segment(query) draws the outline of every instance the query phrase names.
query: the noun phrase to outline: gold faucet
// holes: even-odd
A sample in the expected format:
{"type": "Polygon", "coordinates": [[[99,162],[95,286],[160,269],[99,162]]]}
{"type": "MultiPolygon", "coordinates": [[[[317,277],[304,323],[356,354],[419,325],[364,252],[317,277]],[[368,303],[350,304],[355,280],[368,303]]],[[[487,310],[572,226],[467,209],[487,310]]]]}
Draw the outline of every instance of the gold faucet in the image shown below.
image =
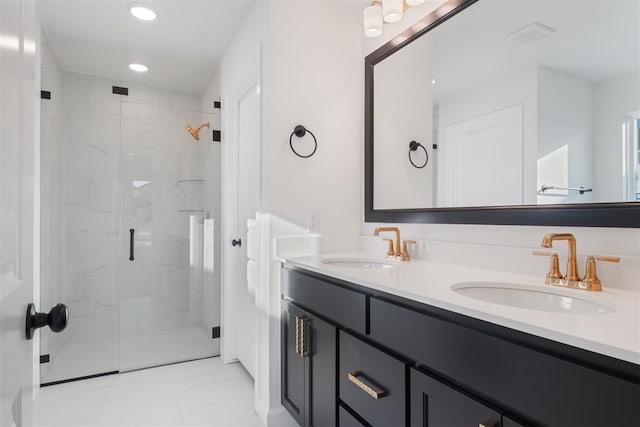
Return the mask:
{"type": "Polygon", "coordinates": [[[581,279],[578,272],[576,253],[576,239],[572,234],[566,233],[551,233],[544,236],[541,246],[547,248],[551,248],[554,240],[568,240],[569,251],[566,276],[562,276],[559,272],[558,263],[558,256],[554,253],[534,251],[533,255],[542,255],[551,256],[551,266],[545,282],[550,285],[569,287],[579,289],[590,291],[601,291],[602,287],[601,282],[597,275],[596,268],[596,260],[610,262],[620,262],[620,258],[611,256],[588,256],[587,261],[585,276],[581,279]]]}
{"type": "Polygon", "coordinates": [[[379,236],[379,233],[384,232],[393,232],[396,234],[395,247],[391,241],[389,247],[388,257],[394,256],[395,257],[400,257],[402,256],[400,244],[400,231],[398,227],[377,227],[374,231],[374,236],[379,236]]]}
{"type": "Polygon", "coordinates": [[[564,277],[567,281],[579,281],[580,279],[578,272],[576,253],[576,239],[571,233],[549,233],[544,236],[541,246],[545,248],[551,248],[554,240],[567,240],[568,244],[569,252],[567,266],[567,271],[564,277]]]}

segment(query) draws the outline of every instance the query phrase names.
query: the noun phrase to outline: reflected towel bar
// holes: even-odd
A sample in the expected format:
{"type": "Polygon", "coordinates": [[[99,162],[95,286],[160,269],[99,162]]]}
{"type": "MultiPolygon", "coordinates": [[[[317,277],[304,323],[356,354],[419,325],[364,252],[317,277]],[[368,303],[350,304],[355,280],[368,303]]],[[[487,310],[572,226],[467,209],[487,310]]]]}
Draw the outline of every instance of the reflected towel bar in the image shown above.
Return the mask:
{"type": "Polygon", "coordinates": [[[548,190],[559,190],[574,191],[579,192],[580,196],[587,192],[592,192],[592,188],[578,187],[579,188],[571,187],[558,187],[554,186],[542,185],[539,191],[538,192],[539,194],[543,194],[548,190]]]}

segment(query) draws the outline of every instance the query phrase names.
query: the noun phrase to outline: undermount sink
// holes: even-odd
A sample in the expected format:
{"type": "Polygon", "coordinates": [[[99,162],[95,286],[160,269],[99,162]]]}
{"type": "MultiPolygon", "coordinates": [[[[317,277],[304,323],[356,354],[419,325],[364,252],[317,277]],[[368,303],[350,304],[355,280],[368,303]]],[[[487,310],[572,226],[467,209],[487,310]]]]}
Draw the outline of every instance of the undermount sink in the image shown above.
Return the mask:
{"type": "MultiPolygon", "coordinates": [[[[598,301],[593,300],[585,295],[568,295],[564,293],[555,292],[551,289],[544,290],[534,286],[509,283],[477,282],[465,282],[452,285],[451,289],[458,294],[474,299],[507,306],[549,312],[572,313],[604,313],[613,312],[614,308],[598,301]]],[[[577,290],[569,290],[566,292],[586,292],[577,290]]]]}
{"type": "Polygon", "coordinates": [[[389,263],[380,261],[368,260],[352,258],[332,258],[322,260],[322,264],[332,265],[349,268],[370,269],[390,269],[394,267],[389,263]]]}

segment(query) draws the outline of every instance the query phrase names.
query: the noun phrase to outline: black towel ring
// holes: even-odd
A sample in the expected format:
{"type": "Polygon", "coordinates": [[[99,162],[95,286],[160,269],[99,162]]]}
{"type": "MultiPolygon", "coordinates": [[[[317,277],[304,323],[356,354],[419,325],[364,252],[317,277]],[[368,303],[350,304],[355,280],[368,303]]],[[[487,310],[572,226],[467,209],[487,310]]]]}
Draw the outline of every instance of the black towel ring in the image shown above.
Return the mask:
{"type": "Polygon", "coordinates": [[[289,141],[291,149],[298,157],[304,158],[308,158],[314,155],[317,149],[318,143],[317,145],[317,140],[314,134],[302,125],[296,125],[293,132],[291,133],[289,141]],[[292,139],[294,135],[300,138],[304,137],[308,133],[312,135],[314,142],[314,149],[310,154],[306,155],[301,155],[293,148],[292,139]]]}
{"type": "Polygon", "coordinates": [[[415,141],[411,141],[409,145],[409,150],[408,155],[410,163],[416,168],[424,168],[427,164],[429,160],[429,156],[427,151],[425,147],[421,144],[415,141]],[[411,155],[412,152],[416,151],[419,147],[423,149],[425,153],[426,157],[425,163],[420,166],[416,165],[413,161],[411,155]]]}

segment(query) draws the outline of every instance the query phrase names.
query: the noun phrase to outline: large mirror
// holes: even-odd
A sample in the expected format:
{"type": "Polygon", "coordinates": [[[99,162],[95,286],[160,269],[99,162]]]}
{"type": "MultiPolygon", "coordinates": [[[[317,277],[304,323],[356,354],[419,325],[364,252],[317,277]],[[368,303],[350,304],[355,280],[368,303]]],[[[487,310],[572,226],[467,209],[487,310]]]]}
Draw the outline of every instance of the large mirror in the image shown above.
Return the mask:
{"type": "Polygon", "coordinates": [[[489,0],[471,1],[457,0],[448,2],[411,29],[366,58],[366,220],[371,221],[455,222],[467,223],[577,225],[639,227],[640,218],[640,2],[633,0],[489,0]]]}

